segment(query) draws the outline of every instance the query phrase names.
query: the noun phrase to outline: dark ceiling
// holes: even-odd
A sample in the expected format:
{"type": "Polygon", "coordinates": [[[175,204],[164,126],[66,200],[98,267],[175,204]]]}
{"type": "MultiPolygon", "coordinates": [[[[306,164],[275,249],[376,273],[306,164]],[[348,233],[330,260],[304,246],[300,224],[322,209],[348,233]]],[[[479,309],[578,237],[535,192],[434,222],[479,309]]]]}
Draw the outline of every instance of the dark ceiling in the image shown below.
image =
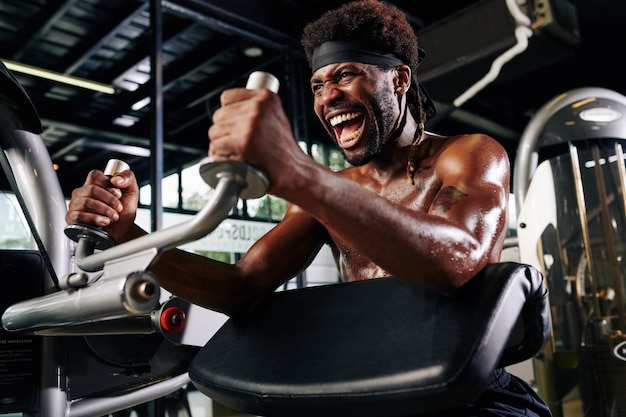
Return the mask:
{"type": "MultiPolygon", "coordinates": [[[[109,158],[122,158],[134,168],[142,184],[160,173],[166,174],[195,163],[206,154],[208,145],[206,133],[221,90],[229,86],[244,85],[246,76],[257,68],[275,73],[281,80],[281,94],[299,140],[327,141],[310,108],[308,72],[298,41],[302,26],[326,10],[344,2],[335,0],[184,0],[161,1],[161,13],[150,13],[157,1],[123,0],[0,0],[0,58],[115,86],[115,94],[110,95],[15,73],[37,107],[43,124],[43,137],[54,162],[59,165],[58,173],[66,195],[81,183],[89,168],[103,168],[109,158]],[[131,105],[147,97],[162,97],[161,105],[132,110],[131,105]],[[158,69],[151,73],[151,55],[158,69]],[[245,53],[262,51],[258,56],[245,53]]],[[[505,64],[497,78],[456,108],[453,101],[488,72],[492,61],[515,44],[514,21],[503,0],[390,0],[408,14],[427,56],[419,74],[441,112],[429,122],[428,129],[445,134],[482,131],[496,137],[509,151],[513,162],[519,138],[534,112],[556,95],[578,87],[604,87],[626,94],[625,70],[617,61],[626,44],[626,30],[622,27],[626,13],[626,0],[530,0],[520,8],[532,19],[535,27],[527,49],[505,64]]]]}

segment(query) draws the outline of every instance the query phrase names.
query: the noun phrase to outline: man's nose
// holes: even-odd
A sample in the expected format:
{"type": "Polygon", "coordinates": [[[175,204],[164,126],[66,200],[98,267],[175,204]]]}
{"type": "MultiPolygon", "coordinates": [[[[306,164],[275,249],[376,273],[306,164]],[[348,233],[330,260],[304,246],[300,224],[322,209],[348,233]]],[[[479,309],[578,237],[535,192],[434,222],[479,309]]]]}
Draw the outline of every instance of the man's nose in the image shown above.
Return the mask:
{"type": "Polygon", "coordinates": [[[319,104],[325,105],[329,104],[333,102],[339,98],[342,97],[342,93],[340,89],[336,85],[330,84],[320,86],[321,90],[319,96],[319,104]]]}

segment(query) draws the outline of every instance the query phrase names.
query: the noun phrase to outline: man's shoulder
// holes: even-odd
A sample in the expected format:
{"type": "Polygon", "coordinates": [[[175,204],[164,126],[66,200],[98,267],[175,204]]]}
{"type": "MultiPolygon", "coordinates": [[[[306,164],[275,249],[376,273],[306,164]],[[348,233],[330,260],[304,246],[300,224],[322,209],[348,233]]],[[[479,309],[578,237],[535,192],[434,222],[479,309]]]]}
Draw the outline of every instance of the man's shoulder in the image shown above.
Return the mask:
{"type": "Polygon", "coordinates": [[[466,134],[462,134],[450,136],[441,136],[442,146],[448,147],[452,146],[457,149],[461,149],[465,151],[486,151],[498,154],[506,152],[503,146],[494,138],[486,134],[480,133],[470,133],[466,134]]]}
{"type": "Polygon", "coordinates": [[[440,141],[448,143],[457,142],[477,141],[475,140],[483,141],[497,141],[492,137],[483,133],[465,133],[447,136],[430,133],[425,133],[426,137],[436,141],[440,141]]]}
{"type": "Polygon", "coordinates": [[[432,164],[438,166],[447,166],[451,163],[455,166],[459,167],[463,166],[467,169],[473,169],[478,166],[485,167],[494,164],[498,164],[509,159],[507,151],[497,140],[490,136],[482,133],[474,133],[449,136],[434,136],[429,147],[433,159],[432,164]]]}
{"type": "Polygon", "coordinates": [[[497,147],[498,143],[495,139],[488,135],[480,133],[474,133],[453,135],[447,136],[430,133],[425,133],[420,143],[424,148],[428,148],[430,150],[430,154],[436,153],[440,153],[448,148],[452,148],[456,150],[460,150],[469,151],[476,148],[486,147],[496,145],[497,147]]]}

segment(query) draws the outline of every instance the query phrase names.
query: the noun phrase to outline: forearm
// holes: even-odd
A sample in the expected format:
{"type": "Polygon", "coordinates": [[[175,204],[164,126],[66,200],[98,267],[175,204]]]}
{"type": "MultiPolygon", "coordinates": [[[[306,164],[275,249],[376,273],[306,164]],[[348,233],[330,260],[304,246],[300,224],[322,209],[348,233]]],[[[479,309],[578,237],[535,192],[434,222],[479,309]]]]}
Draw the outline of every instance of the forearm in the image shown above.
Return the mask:
{"type": "Polygon", "coordinates": [[[253,307],[261,297],[260,292],[255,292],[251,285],[244,285],[244,278],[235,265],[231,265],[177,249],[173,249],[164,252],[151,270],[158,280],[161,286],[173,294],[189,302],[230,315],[236,315],[253,307]]]}
{"type": "MultiPolygon", "coordinates": [[[[328,237],[324,228],[309,215],[293,205],[288,211],[284,219],[256,242],[236,264],[229,264],[177,249],[173,249],[163,252],[150,270],[157,278],[162,286],[172,293],[193,303],[231,315],[251,309],[282,284],[302,271],[311,261],[328,237]]],[[[126,231],[121,238],[125,241],[138,238],[147,233],[136,225],[126,231]]]]}
{"type": "MultiPolygon", "coordinates": [[[[170,249],[159,254],[157,260],[150,268],[150,272],[155,276],[162,287],[173,294],[189,302],[230,315],[249,309],[261,298],[261,292],[256,292],[252,286],[243,286],[244,280],[242,274],[237,266],[224,263],[210,259],[206,257],[178,249],[170,249]]],[[[138,226],[133,224],[117,242],[121,244],[144,236],[148,233],[138,226]]]]}

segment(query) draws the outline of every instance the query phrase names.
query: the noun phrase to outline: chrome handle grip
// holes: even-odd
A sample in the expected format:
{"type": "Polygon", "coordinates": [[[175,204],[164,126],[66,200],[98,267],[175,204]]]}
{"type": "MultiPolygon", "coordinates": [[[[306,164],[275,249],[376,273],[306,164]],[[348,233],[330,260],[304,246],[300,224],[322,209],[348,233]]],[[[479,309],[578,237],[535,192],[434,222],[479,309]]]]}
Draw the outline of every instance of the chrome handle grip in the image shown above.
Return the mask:
{"type": "MultiPolygon", "coordinates": [[[[263,196],[269,186],[269,180],[266,174],[261,169],[244,162],[229,160],[228,158],[206,157],[201,161],[199,170],[202,178],[208,185],[215,188],[221,177],[227,176],[240,183],[242,187],[240,194],[240,198],[245,199],[253,199],[263,196]]],[[[265,88],[277,94],[280,83],[276,77],[269,73],[261,71],[257,71],[250,74],[246,86],[247,89],[258,89],[265,88]]]]}

